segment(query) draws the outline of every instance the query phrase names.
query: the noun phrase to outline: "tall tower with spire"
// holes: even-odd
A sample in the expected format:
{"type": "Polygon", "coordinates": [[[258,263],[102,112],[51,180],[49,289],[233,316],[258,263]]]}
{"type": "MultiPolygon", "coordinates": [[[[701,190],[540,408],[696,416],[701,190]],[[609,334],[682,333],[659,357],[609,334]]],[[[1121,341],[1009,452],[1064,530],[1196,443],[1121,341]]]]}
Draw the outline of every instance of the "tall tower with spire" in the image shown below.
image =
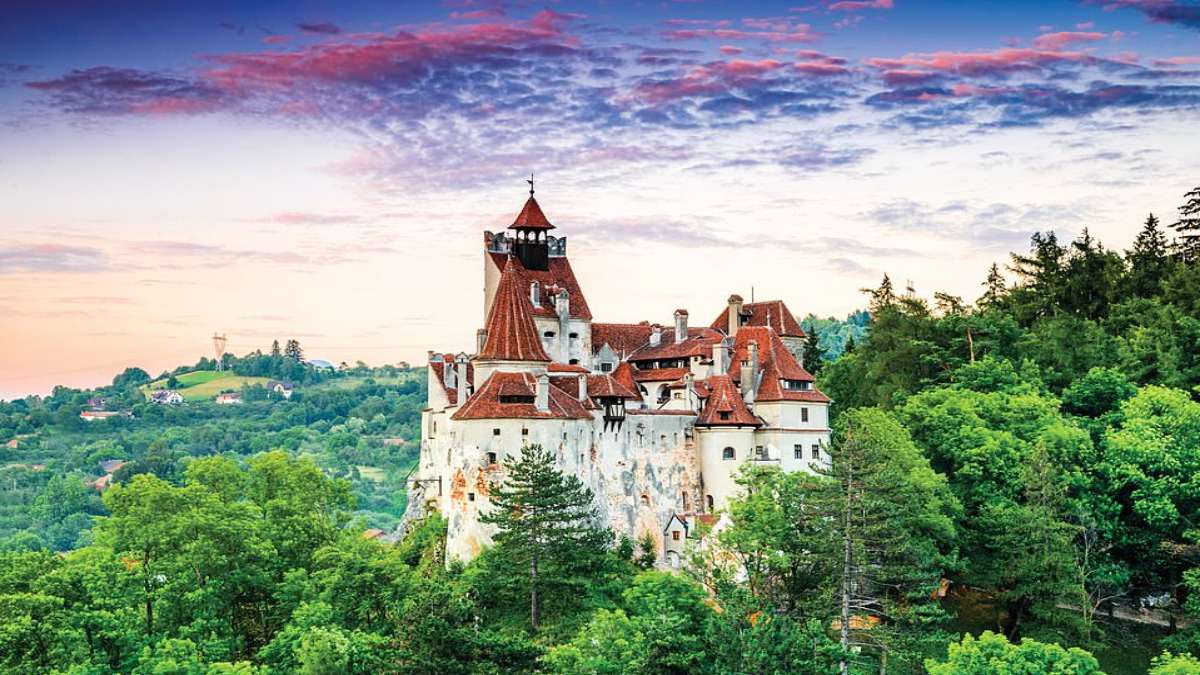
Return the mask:
{"type": "Polygon", "coordinates": [[[534,196],[533,174],[527,181],[530,186],[528,200],[509,229],[515,231],[513,252],[525,269],[535,271],[547,271],[549,263],[549,243],[547,237],[549,231],[556,228],[547,219],[534,196]]]}

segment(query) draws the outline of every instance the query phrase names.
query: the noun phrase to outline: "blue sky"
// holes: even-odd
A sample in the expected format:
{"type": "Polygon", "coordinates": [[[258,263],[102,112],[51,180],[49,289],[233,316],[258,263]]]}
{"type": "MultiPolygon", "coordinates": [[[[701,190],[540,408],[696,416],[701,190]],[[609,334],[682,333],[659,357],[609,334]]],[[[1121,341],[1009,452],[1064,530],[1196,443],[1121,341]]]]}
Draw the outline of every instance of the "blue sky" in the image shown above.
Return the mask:
{"type": "Polygon", "coordinates": [[[1045,228],[1070,238],[1086,227],[1112,248],[1126,247],[1148,210],[1169,221],[1182,193],[1195,186],[1200,98],[1200,5],[1192,0],[1119,0],[1092,2],[919,2],[888,0],[789,2],[512,3],[463,1],[443,3],[9,2],[0,25],[0,307],[17,321],[0,344],[0,397],[46,389],[52,382],[95,383],[125,361],[159,369],[201,354],[213,329],[228,332],[236,352],[299,336],[314,356],[375,362],[420,359],[426,349],[467,350],[480,317],[479,232],[504,227],[521,205],[524,175],[537,171],[541,204],[571,242],[572,258],[600,320],[667,320],[677,305],[703,317],[733,292],[784,298],[798,313],[844,314],[863,304],[858,290],[887,272],[927,295],[938,289],[975,298],[985,267],[1045,228]]]}

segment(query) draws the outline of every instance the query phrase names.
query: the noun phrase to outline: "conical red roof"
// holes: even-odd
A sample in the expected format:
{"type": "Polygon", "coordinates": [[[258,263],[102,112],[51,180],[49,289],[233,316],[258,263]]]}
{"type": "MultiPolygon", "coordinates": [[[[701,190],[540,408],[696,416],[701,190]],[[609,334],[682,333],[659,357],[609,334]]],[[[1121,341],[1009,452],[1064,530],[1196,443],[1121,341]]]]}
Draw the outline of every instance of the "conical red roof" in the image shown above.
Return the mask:
{"type": "Polygon", "coordinates": [[[487,336],[484,346],[476,358],[494,360],[546,362],[550,360],[543,348],[533,321],[526,289],[520,288],[521,275],[510,258],[502,273],[486,326],[487,336]]]}
{"type": "Polygon", "coordinates": [[[523,208],[509,229],[522,229],[545,230],[555,229],[555,226],[550,223],[544,214],[535,198],[531,195],[528,199],[523,208]]]}

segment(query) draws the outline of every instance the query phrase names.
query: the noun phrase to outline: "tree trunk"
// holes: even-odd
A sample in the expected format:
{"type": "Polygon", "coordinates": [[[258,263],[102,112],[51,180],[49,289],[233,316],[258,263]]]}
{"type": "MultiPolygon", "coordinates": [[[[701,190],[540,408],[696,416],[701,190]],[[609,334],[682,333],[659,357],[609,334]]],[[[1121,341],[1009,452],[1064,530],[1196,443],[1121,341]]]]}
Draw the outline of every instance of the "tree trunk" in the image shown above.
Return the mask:
{"type": "Polygon", "coordinates": [[[538,557],[536,553],[531,557],[531,616],[531,625],[533,630],[538,631],[540,624],[540,617],[538,593],[538,557]]]}

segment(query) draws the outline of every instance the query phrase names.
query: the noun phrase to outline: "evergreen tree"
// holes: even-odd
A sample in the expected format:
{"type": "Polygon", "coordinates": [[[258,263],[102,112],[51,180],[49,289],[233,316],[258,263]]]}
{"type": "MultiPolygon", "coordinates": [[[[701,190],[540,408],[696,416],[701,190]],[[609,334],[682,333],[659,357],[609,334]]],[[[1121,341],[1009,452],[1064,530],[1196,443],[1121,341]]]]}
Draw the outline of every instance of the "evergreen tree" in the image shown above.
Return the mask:
{"type": "Polygon", "coordinates": [[[289,339],[286,344],[284,351],[284,356],[294,361],[299,362],[303,360],[303,351],[298,340],[293,339],[289,339]]]}
{"type": "Polygon", "coordinates": [[[1100,320],[1107,315],[1124,272],[1124,262],[1115,254],[1106,250],[1085,228],[1079,237],[1072,242],[1062,278],[1060,297],[1061,308],[1077,316],[1092,320],[1100,320]]]}
{"type": "Polygon", "coordinates": [[[809,372],[815,376],[820,372],[826,359],[826,352],[821,348],[817,327],[815,323],[811,323],[805,328],[806,334],[805,341],[803,347],[803,365],[809,372]]]}
{"type": "Polygon", "coordinates": [[[876,314],[882,310],[891,307],[896,303],[897,297],[895,293],[894,286],[889,276],[885,273],[879,286],[876,289],[864,288],[860,290],[870,296],[869,307],[872,315],[876,314]]]}
{"type": "Polygon", "coordinates": [[[1193,263],[1200,260],[1200,186],[1183,195],[1187,202],[1179,208],[1179,219],[1170,226],[1179,234],[1179,239],[1175,244],[1176,252],[1184,262],[1193,263]]]}
{"type": "Polygon", "coordinates": [[[556,468],[554,454],[538,445],[522,447],[519,458],[504,460],[504,483],[489,486],[492,509],[481,517],[482,522],[494,525],[499,529],[493,538],[501,556],[511,563],[514,571],[524,569],[528,574],[519,572],[528,588],[531,627],[536,631],[541,626],[541,611],[544,593],[569,592],[587,584],[587,577],[579,573],[589,568],[596,557],[605,554],[611,533],[596,524],[598,516],[593,505],[593,495],[577,477],[565,474],[556,468]]]}
{"type": "Polygon", "coordinates": [[[1140,297],[1154,297],[1161,294],[1161,285],[1170,269],[1169,252],[1169,242],[1160,226],[1159,219],[1151,212],[1144,223],[1143,228],[1136,237],[1132,249],[1126,252],[1126,261],[1129,267],[1126,283],[1128,293],[1140,297]]]}
{"type": "Polygon", "coordinates": [[[276,338],[272,344],[270,354],[271,357],[281,357],[281,350],[279,342],[276,338]]]}
{"type": "Polygon", "coordinates": [[[993,263],[990,268],[986,279],[983,283],[985,290],[984,294],[977,300],[977,304],[984,309],[998,306],[1006,296],[1007,292],[1007,288],[1005,280],[999,269],[998,264],[993,263]]]}
{"type": "Polygon", "coordinates": [[[1056,234],[1051,230],[1045,233],[1037,232],[1031,237],[1031,250],[1029,255],[1012,253],[1009,269],[1016,273],[1022,283],[1015,289],[1013,295],[1019,320],[1026,322],[1058,313],[1061,303],[1065,260],[1067,251],[1058,243],[1056,234]]]}

